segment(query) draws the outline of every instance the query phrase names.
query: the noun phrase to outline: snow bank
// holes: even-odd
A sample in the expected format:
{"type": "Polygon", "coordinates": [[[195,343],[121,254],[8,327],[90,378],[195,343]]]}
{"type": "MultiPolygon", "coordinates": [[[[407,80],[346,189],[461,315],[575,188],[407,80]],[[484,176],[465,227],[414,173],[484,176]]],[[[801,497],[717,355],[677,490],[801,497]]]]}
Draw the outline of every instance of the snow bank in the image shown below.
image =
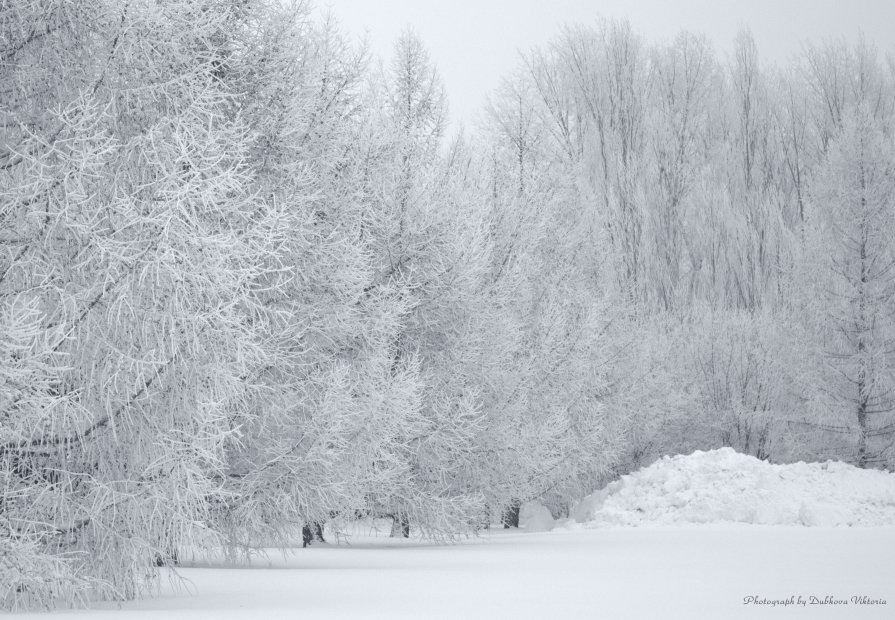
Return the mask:
{"type": "Polygon", "coordinates": [[[537,502],[527,502],[522,505],[520,509],[520,526],[528,532],[543,532],[552,530],[555,525],[555,521],[549,509],[537,502]]]}
{"type": "Polygon", "coordinates": [[[628,526],[727,522],[774,525],[839,526],[863,525],[868,526],[895,525],[895,474],[871,470],[863,470],[841,462],[775,465],[724,448],[717,450],[663,458],[650,466],[626,476],[583,499],[572,511],[572,519],[589,527],[628,526]]]}

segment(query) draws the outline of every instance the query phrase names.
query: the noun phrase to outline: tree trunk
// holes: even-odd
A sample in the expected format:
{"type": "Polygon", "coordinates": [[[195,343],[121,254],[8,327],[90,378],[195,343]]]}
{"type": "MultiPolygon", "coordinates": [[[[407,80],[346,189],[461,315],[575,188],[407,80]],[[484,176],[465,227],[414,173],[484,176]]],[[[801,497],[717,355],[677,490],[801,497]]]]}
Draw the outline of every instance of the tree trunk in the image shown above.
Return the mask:
{"type": "Polygon", "coordinates": [[[392,515],[393,521],[390,536],[394,538],[397,537],[409,538],[410,530],[410,525],[408,517],[402,513],[398,515],[392,515]]]}
{"type": "Polygon", "coordinates": [[[302,529],[303,547],[307,547],[315,540],[319,542],[326,542],[323,533],[324,524],[318,520],[309,524],[305,524],[302,529]]]}
{"type": "Polygon", "coordinates": [[[303,547],[304,548],[308,546],[312,543],[313,539],[311,529],[309,525],[305,524],[302,529],[303,547]]]}
{"type": "Polygon", "coordinates": [[[160,567],[169,566],[178,566],[179,564],[178,555],[176,549],[171,549],[165,554],[156,554],[155,561],[156,566],[160,567]]]}
{"type": "Polygon", "coordinates": [[[512,527],[518,528],[521,508],[521,500],[517,499],[513,499],[509,505],[504,511],[502,515],[501,520],[505,529],[512,527]]]}

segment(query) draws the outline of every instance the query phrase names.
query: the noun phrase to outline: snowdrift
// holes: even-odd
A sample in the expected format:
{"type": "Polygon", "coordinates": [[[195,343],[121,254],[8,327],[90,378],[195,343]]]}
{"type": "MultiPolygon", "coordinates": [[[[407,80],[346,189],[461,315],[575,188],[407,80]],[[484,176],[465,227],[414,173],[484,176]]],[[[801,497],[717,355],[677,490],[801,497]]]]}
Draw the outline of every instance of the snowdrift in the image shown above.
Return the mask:
{"type": "Polygon", "coordinates": [[[804,463],[773,465],[727,448],[663,458],[650,466],[625,476],[583,499],[572,511],[571,518],[586,527],[597,527],[696,524],[727,522],[773,525],[839,526],[872,526],[895,525],[895,474],[871,470],[862,470],[842,462],[804,463]]]}

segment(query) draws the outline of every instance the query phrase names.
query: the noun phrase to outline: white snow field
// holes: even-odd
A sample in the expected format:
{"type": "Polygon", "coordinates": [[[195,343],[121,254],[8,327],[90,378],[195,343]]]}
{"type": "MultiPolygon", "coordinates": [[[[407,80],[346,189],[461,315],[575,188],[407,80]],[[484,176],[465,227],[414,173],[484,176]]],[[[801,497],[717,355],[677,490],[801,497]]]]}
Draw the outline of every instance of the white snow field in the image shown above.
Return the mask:
{"type": "Polygon", "coordinates": [[[388,524],[356,531],[348,543],[319,545],[257,560],[251,567],[229,568],[221,564],[196,565],[178,570],[189,586],[180,590],[165,582],[158,597],[120,605],[102,604],[90,609],[30,615],[35,618],[88,618],[101,620],[271,618],[352,619],[546,619],[787,618],[895,619],[895,536],[893,474],[860,471],[842,464],[773,466],[723,450],[661,460],[581,502],[574,514],[585,523],[569,519],[556,522],[536,504],[525,506],[522,523],[539,532],[498,530],[457,544],[428,544],[419,540],[387,539],[388,524]]]}

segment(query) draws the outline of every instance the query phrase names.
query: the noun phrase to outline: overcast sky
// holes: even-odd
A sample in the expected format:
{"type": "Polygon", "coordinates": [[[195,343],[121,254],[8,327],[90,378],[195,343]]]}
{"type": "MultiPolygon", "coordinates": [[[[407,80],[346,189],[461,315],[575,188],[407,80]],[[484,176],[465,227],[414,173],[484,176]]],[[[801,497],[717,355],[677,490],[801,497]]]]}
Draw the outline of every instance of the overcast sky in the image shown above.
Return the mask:
{"type": "Polygon", "coordinates": [[[389,57],[396,37],[405,26],[412,26],[420,35],[440,71],[449,96],[452,125],[472,124],[486,97],[518,64],[518,52],[542,45],[558,33],[564,24],[594,24],[598,17],[628,17],[634,28],[652,42],[670,40],[681,29],[708,34],[720,54],[726,54],[738,28],[745,25],[752,29],[762,59],[784,63],[800,50],[805,39],[817,41],[833,37],[857,38],[859,31],[885,51],[895,50],[895,0],[316,0],[319,11],[331,9],[347,32],[359,38],[367,32],[374,54],[389,57]]]}

